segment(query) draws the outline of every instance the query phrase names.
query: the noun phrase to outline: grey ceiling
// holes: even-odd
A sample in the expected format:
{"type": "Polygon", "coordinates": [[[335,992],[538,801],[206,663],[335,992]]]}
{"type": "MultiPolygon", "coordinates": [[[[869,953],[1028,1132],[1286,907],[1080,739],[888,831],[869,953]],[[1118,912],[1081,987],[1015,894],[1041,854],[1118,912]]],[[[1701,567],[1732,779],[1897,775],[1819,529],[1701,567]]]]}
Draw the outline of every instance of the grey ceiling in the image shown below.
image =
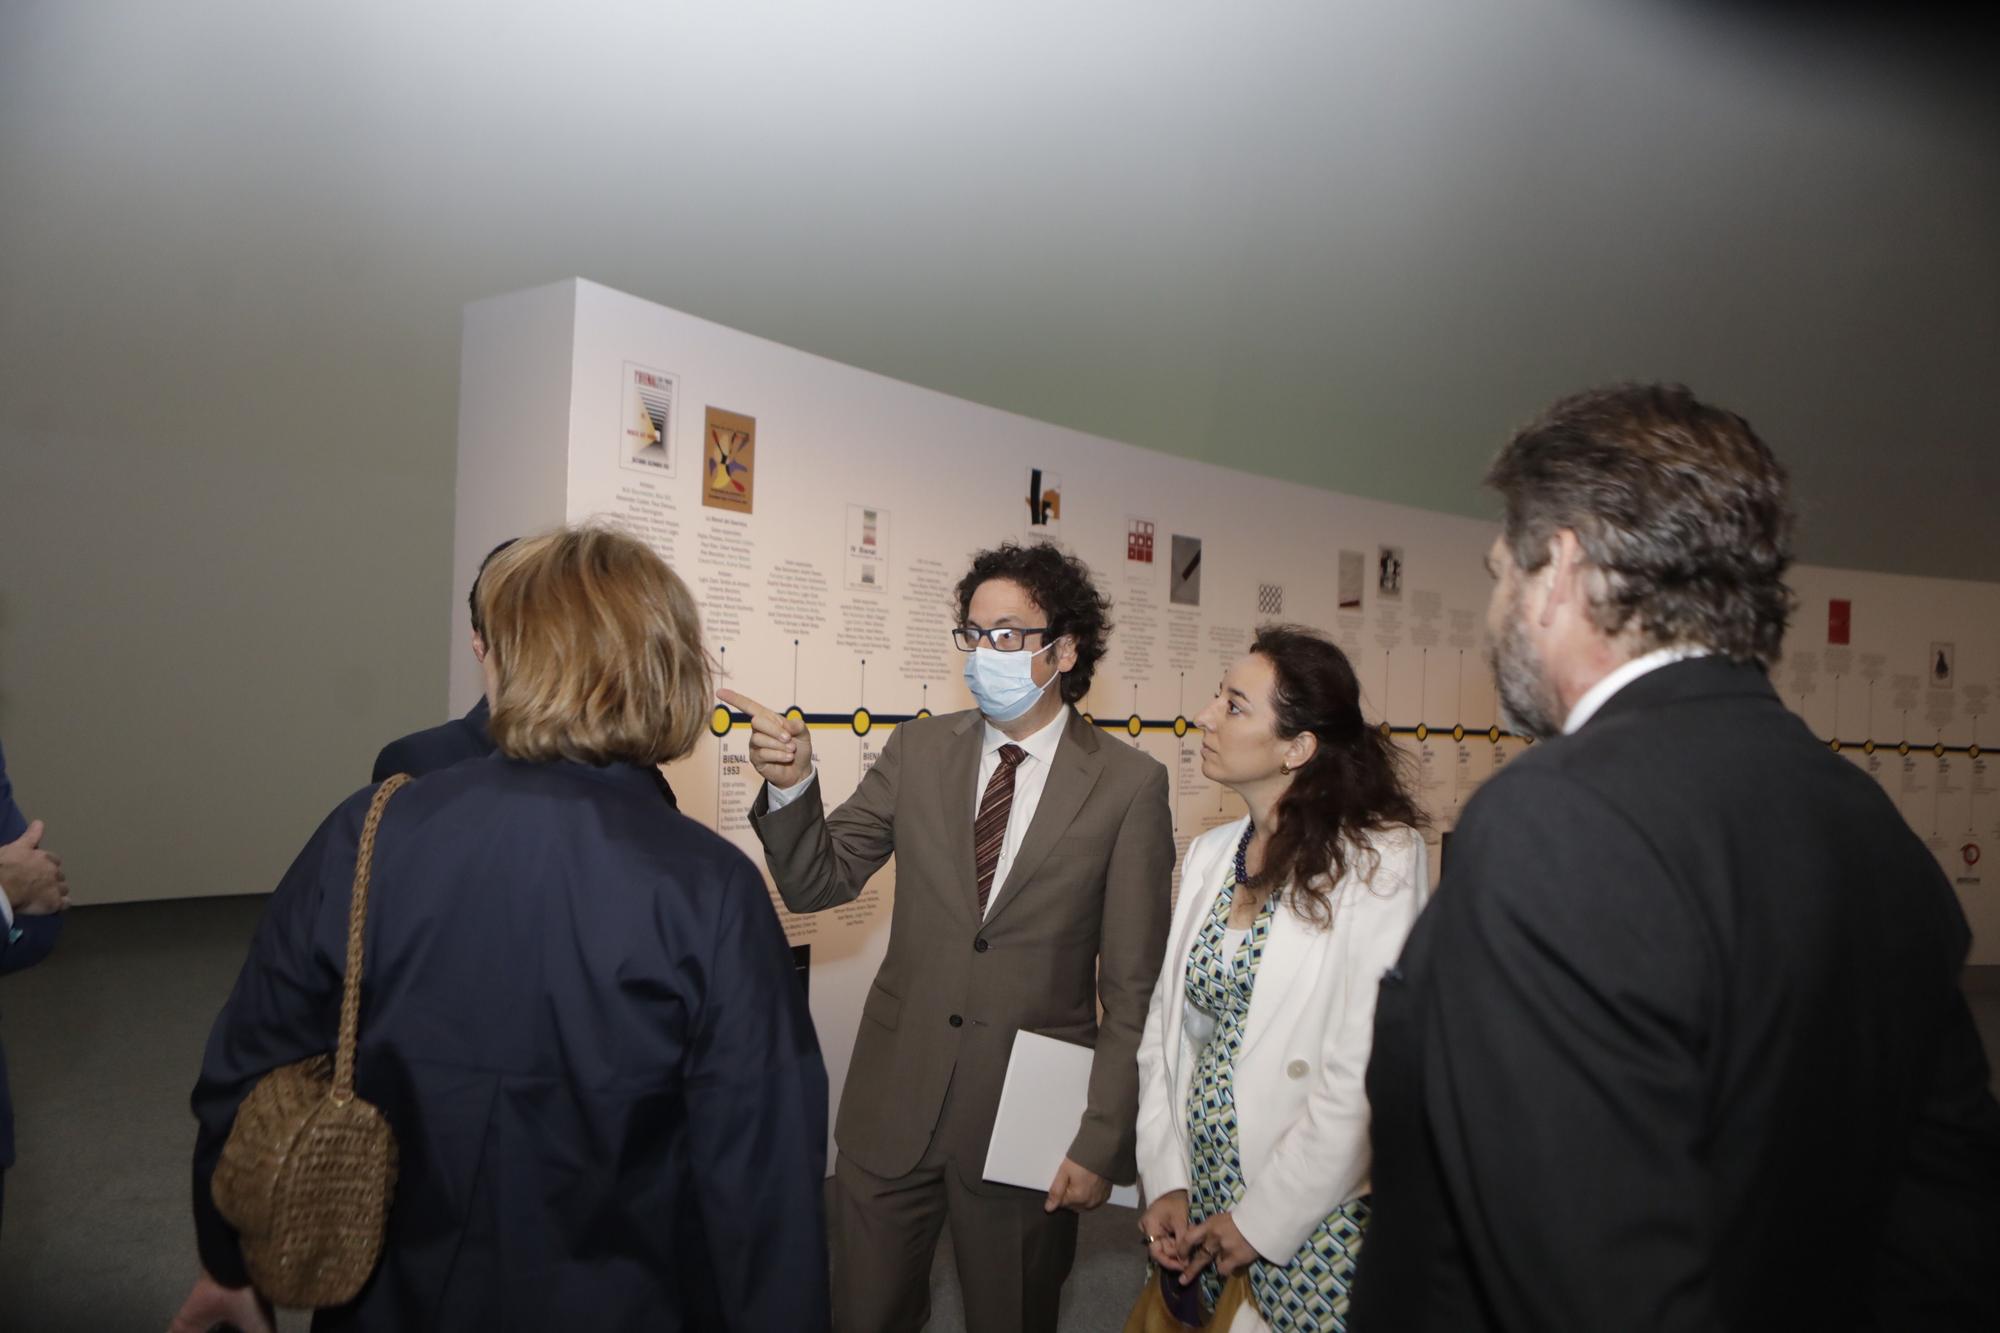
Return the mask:
{"type": "Polygon", "coordinates": [[[357,430],[406,431],[431,483],[449,470],[457,311],[465,300],[574,273],[821,354],[978,401],[1165,450],[1440,510],[1487,514],[1477,475],[1508,429],[1554,393],[1614,377],[1677,378],[1748,415],[1793,467],[1806,518],[1801,554],[1817,563],[2000,580],[1993,497],[2000,492],[2000,150],[1989,87],[1915,42],[1649,0],[1351,0],[1345,3],[500,4],[4,3],[0,36],[0,217],[10,414],[26,436],[72,413],[79,365],[129,368],[159,413],[223,450],[262,394],[315,410],[346,400],[357,430]]]}

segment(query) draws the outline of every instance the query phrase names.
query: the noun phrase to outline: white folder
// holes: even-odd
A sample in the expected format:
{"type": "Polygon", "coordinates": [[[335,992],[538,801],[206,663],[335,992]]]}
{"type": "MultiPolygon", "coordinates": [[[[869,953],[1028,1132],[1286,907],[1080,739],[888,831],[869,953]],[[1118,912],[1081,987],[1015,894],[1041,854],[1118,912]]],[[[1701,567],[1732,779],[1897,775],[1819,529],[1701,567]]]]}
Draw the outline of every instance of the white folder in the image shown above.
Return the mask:
{"type": "MultiPolygon", "coordinates": [[[[1094,1052],[1090,1048],[1024,1031],[1016,1034],[984,1169],[985,1180],[1046,1192],[1069,1149],[1087,1105],[1089,1079],[1094,1052]]],[[[1110,1203],[1135,1208],[1139,1201],[1136,1186],[1113,1186],[1110,1203]]]]}

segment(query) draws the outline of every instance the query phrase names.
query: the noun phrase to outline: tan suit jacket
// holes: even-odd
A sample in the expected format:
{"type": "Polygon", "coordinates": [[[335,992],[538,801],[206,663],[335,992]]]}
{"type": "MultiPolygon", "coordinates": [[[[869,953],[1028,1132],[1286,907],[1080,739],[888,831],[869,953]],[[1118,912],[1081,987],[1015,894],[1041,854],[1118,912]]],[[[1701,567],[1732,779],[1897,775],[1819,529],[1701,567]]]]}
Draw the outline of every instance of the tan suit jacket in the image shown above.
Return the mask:
{"type": "Polygon", "coordinates": [[[1088,1105],[1069,1151],[1072,1161],[1120,1183],[1133,1181],[1138,1085],[1136,1054],[1171,915],[1172,830],[1166,768],[1134,747],[1108,741],[1073,711],[1023,842],[983,923],[978,912],[973,840],[977,778],[984,728],[977,710],[901,723],[851,798],[829,814],[815,791],[771,813],[766,788],[750,812],[780,893],[793,912],[819,911],[851,901],[892,854],[897,856],[896,888],[887,953],[866,1000],[834,1132],[841,1150],[876,1176],[899,1177],[915,1169],[935,1136],[968,1184],[978,1185],[1015,1033],[1023,1029],[1095,1047],[1088,1105]],[[940,1119],[950,1087],[951,1114],[940,1119]]]}

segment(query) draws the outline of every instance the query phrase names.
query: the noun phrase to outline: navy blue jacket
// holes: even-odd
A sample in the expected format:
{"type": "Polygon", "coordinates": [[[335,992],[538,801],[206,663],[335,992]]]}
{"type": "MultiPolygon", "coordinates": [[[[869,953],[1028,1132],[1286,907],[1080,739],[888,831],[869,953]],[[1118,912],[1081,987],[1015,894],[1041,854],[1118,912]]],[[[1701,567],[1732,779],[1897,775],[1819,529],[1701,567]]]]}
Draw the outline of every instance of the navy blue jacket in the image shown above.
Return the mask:
{"type": "Polygon", "coordinates": [[[482,757],[494,752],[495,746],[487,730],[489,703],[483,696],[465,716],[404,736],[384,746],[375,760],[371,782],[378,783],[399,772],[417,776],[450,767],[466,759],[482,757]]]}
{"type": "MultiPolygon", "coordinates": [[[[12,930],[0,928],[0,974],[15,972],[41,961],[51,951],[62,927],[64,917],[60,914],[29,916],[16,914],[12,930]]],[[[14,1121],[4,1048],[0,1045],[0,1171],[9,1168],[15,1160],[14,1121]]],[[[11,784],[6,773],[4,752],[0,752],[0,844],[13,842],[25,833],[28,823],[13,799],[11,784]]]]}
{"type": "MultiPolygon", "coordinates": [[[[734,846],[663,804],[649,769],[515,762],[497,754],[419,778],[391,799],[377,840],[367,928],[356,1088],[385,1113],[399,1141],[400,1172],[382,1265],[354,1304],[318,1315],[314,1329],[537,1330],[822,1329],[828,1321],[823,1199],[828,1085],[810,1016],[762,876],[734,846]]],[[[339,806],[311,839],[274,894],[234,989],[211,1034],[195,1094],[194,1202],[202,1263],[224,1283],[247,1282],[235,1234],[213,1209],[208,1182],[240,1101],[267,1070],[331,1048],[336,1031],[352,870],[370,788],[339,806]]]]}

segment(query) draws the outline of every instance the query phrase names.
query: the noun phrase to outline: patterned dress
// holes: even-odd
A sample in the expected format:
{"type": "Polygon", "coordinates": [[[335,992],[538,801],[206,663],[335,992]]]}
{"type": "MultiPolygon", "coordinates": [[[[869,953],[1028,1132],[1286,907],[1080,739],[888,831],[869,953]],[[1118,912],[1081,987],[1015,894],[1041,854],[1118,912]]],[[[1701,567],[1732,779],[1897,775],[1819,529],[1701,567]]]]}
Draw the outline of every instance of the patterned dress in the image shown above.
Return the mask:
{"type": "MultiPolygon", "coordinates": [[[[1268,899],[1230,958],[1227,922],[1240,872],[1231,871],[1189,954],[1185,984],[1186,1001],[1216,1019],[1216,1031],[1200,1052],[1188,1099],[1187,1118],[1191,1156],[1190,1219],[1194,1222],[1235,1207],[1244,1193],[1233,1082],[1235,1060],[1242,1045],[1257,970],[1270,930],[1276,899],[1268,899]]],[[[1351,1283],[1369,1211],[1365,1198],[1335,1209],[1285,1262],[1255,1261],[1250,1268],[1250,1285],[1262,1315],[1276,1333],[1344,1333],[1351,1283]]],[[[1211,1266],[1200,1278],[1209,1307],[1220,1297],[1223,1282],[1211,1266]]]]}

